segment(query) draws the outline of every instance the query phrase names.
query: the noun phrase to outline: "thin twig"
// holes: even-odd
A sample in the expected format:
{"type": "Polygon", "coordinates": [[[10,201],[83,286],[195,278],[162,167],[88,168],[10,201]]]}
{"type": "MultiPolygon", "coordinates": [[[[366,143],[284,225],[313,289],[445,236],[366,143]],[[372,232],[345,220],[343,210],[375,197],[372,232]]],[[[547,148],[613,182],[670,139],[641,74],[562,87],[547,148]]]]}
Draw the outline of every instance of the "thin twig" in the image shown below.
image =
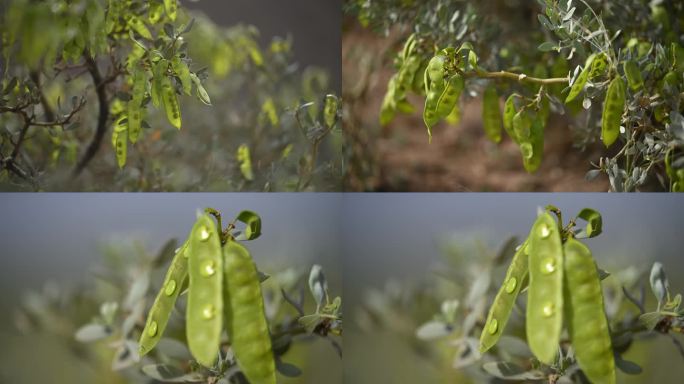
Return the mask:
{"type": "Polygon", "coordinates": [[[516,73],[506,71],[490,72],[478,70],[474,72],[466,72],[462,74],[468,78],[476,78],[499,79],[505,79],[518,81],[522,83],[526,82],[530,83],[545,84],[569,84],[569,78],[538,78],[516,73]]]}

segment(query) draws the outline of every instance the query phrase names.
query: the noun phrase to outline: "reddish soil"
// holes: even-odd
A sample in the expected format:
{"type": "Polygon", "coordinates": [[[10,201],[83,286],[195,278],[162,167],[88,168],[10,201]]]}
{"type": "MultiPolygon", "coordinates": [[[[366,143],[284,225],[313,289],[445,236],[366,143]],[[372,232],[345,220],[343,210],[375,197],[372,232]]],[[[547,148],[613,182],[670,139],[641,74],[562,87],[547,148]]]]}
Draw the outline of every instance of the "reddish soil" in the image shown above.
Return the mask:
{"type": "Polygon", "coordinates": [[[378,115],[388,80],[394,71],[391,67],[391,47],[394,41],[393,33],[386,39],[354,25],[344,29],[342,50],[343,68],[343,95],[348,104],[345,119],[346,130],[351,130],[355,149],[367,152],[361,156],[370,170],[349,183],[349,189],[384,191],[605,191],[609,186],[605,177],[589,182],[583,178],[590,166],[589,161],[598,161],[603,149],[598,144],[582,151],[573,146],[572,135],[566,117],[552,115],[546,128],[544,152],[542,164],[537,173],[529,174],[523,168],[519,148],[507,137],[499,144],[492,143],[484,136],[481,120],[481,104],[479,98],[461,101],[462,117],[457,127],[441,123],[433,129],[432,143],[428,145],[428,138],[420,112],[423,100],[417,96],[410,98],[417,112],[412,115],[399,115],[386,127],[379,129],[378,115]]]}

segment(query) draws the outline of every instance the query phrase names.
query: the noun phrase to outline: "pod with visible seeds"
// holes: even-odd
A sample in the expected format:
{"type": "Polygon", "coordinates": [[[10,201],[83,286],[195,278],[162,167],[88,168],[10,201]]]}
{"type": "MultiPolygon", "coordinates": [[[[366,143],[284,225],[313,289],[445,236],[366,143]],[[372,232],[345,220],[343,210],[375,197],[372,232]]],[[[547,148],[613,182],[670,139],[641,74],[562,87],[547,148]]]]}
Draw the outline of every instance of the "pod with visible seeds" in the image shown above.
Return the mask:
{"type": "Polygon", "coordinates": [[[539,215],[533,226],[528,239],[528,253],[529,281],[526,326],[527,340],[533,354],[543,363],[550,365],[554,362],[558,351],[562,325],[563,307],[563,251],[559,227],[549,212],[545,212],[539,215]]]}
{"type": "Polygon", "coordinates": [[[264,310],[264,304],[257,269],[247,249],[242,244],[230,240],[224,247],[223,251],[224,257],[225,315],[227,331],[234,354],[241,370],[250,382],[256,384],[276,384],[275,365],[268,324],[264,310]]]}
{"type": "Polygon", "coordinates": [[[593,60],[595,59],[596,55],[592,53],[587,60],[583,69],[577,77],[572,85],[569,93],[565,101],[566,104],[576,98],[580,93],[583,89],[589,79],[592,67],[593,60]]]}
{"type": "Polygon", "coordinates": [[[175,127],[179,129],[181,128],[181,115],[180,108],[176,93],[174,88],[171,83],[170,79],[165,76],[161,80],[161,95],[164,107],[168,121],[175,127]]]}
{"type": "Polygon", "coordinates": [[[483,121],[485,133],[490,140],[496,143],[501,142],[501,130],[502,122],[501,113],[499,107],[499,98],[495,85],[489,85],[485,90],[483,96],[483,121]]]}
{"type": "Polygon", "coordinates": [[[613,79],[609,85],[603,107],[602,124],[602,140],[606,147],[608,147],[614,143],[618,137],[620,132],[620,125],[625,103],[625,86],[621,77],[618,76],[613,79]]]}
{"type": "Polygon", "coordinates": [[[497,343],[504,330],[524,281],[527,278],[528,270],[527,239],[520,247],[515,254],[508,268],[505,279],[496,296],[490,308],[485,325],[480,338],[480,353],[484,353],[497,343]]]}
{"type": "Polygon", "coordinates": [[[219,349],[221,332],[223,324],[223,253],[221,248],[220,235],[212,218],[206,214],[202,214],[197,220],[190,234],[188,250],[188,263],[189,285],[186,314],[186,332],[189,349],[197,361],[204,366],[212,367],[216,361],[219,349]]]}
{"type": "Polygon", "coordinates": [[[159,341],[164,332],[169,318],[182,287],[186,281],[188,272],[187,269],[188,259],[185,253],[188,246],[188,240],[183,245],[176,253],[167,272],[162,286],[148,314],[145,328],[143,329],[139,343],[139,355],[143,356],[152,350],[159,341]]]}
{"type": "Polygon", "coordinates": [[[616,380],[615,375],[615,365],[609,327],[605,312],[601,285],[596,265],[589,249],[583,243],[573,238],[569,238],[564,245],[564,273],[565,311],[568,331],[574,349],[575,355],[580,367],[590,381],[597,383],[615,384],[616,380]]]}

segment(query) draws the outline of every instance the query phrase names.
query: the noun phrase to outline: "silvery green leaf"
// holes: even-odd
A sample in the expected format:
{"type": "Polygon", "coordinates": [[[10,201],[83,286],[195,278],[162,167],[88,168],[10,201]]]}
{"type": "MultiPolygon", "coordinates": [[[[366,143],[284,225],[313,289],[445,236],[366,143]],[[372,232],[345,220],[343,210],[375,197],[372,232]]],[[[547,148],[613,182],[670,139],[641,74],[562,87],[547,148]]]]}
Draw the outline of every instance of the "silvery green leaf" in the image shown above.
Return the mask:
{"type": "Polygon", "coordinates": [[[183,343],[175,339],[170,338],[166,337],[162,337],[157,344],[155,348],[161,352],[165,355],[174,359],[181,360],[190,360],[192,356],[187,346],[183,343]]]}
{"type": "Polygon", "coordinates": [[[146,294],[150,284],[149,272],[148,274],[146,270],[140,272],[136,277],[124,301],[123,305],[124,309],[129,310],[133,308],[135,304],[143,298],[146,294]]]}
{"type": "Polygon", "coordinates": [[[451,326],[441,321],[434,320],[423,324],[416,331],[416,337],[422,340],[432,340],[444,337],[450,334],[453,330],[451,326]]]}
{"type": "Polygon", "coordinates": [[[318,308],[320,307],[324,301],[327,301],[327,293],[328,289],[327,282],[323,273],[322,267],[316,263],[312,268],[310,272],[308,281],[310,290],[315,300],[318,308]]]}
{"type": "Polygon", "coordinates": [[[668,295],[669,283],[665,274],[663,266],[660,262],[655,262],[652,267],[649,280],[652,290],[654,294],[658,300],[659,304],[663,302],[668,295]]]}
{"type": "Polygon", "coordinates": [[[301,376],[302,371],[299,368],[292,364],[284,362],[280,359],[276,359],[276,368],[278,372],[284,376],[292,378],[301,376]]]}
{"type": "Polygon", "coordinates": [[[105,321],[105,323],[111,325],[117,312],[118,308],[118,302],[104,302],[100,307],[100,313],[102,317],[105,321]]]}
{"type": "Polygon", "coordinates": [[[111,335],[111,329],[105,325],[99,324],[86,324],[80,328],[76,331],[75,336],[76,340],[82,342],[87,343],[92,342],[103,339],[111,335]]]}
{"type": "Polygon", "coordinates": [[[205,380],[201,374],[196,372],[186,374],[182,371],[174,366],[162,364],[151,365],[147,365],[142,368],[144,374],[156,380],[164,382],[201,382],[205,380]]]}
{"type": "Polygon", "coordinates": [[[534,370],[527,371],[522,367],[510,362],[488,362],[483,365],[483,369],[490,374],[498,378],[506,380],[543,380],[546,376],[542,371],[534,370]]]}

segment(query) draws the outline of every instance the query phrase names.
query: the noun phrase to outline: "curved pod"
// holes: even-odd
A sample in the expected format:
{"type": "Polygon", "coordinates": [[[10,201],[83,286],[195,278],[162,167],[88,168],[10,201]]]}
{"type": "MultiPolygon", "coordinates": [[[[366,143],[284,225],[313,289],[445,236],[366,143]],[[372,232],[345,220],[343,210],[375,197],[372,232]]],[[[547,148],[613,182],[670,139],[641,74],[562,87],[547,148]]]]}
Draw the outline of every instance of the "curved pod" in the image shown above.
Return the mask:
{"type": "Polygon", "coordinates": [[[527,247],[528,241],[526,240],[520,247],[515,254],[508,268],[505,279],[497,294],[491,307],[480,339],[480,353],[484,353],[489,349],[496,344],[504,330],[518,295],[523,284],[523,280],[527,277],[528,271],[528,260],[527,247]]]}
{"type": "Polygon", "coordinates": [[[219,233],[214,222],[208,214],[202,214],[197,220],[191,232],[189,241],[188,256],[189,285],[186,318],[186,333],[189,348],[192,354],[199,363],[207,367],[212,367],[218,355],[222,326],[223,302],[222,295],[223,273],[223,260],[219,233]]]}
{"type": "Polygon", "coordinates": [[[501,141],[501,135],[502,119],[499,107],[499,97],[495,85],[489,85],[485,90],[483,96],[483,120],[485,133],[490,140],[497,143],[501,141]]]}
{"type": "Polygon", "coordinates": [[[609,85],[604,104],[602,119],[602,140],[606,147],[608,147],[614,143],[618,137],[620,132],[620,125],[625,103],[625,86],[622,77],[618,76],[613,79],[609,85]]]}
{"type": "Polygon", "coordinates": [[[528,343],[533,354],[542,362],[549,365],[553,363],[557,354],[562,325],[563,305],[563,250],[558,226],[551,214],[545,212],[539,215],[533,226],[528,240],[529,266],[529,283],[527,309],[526,330],[528,343]]]}
{"type": "Polygon", "coordinates": [[[574,348],[576,357],[581,369],[592,382],[599,383],[614,384],[616,380],[615,375],[615,366],[608,323],[604,310],[604,305],[600,281],[596,266],[590,250],[582,243],[571,237],[564,245],[565,260],[564,264],[565,294],[565,308],[568,332],[574,348]]]}
{"type": "Polygon", "coordinates": [[[276,384],[275,365],[268,325],[264,310],[264,306],[259,279],[256,267],[247,249],[242,244],[230,240],[224,247],[225,311],[226,326],[232,348],[240,368],[251,384],[276,384]]]}
{"type": "Polygon", "coordinates": [[[163,334],[176,301],[181,289],[184,284],[188,274],[188,264],[187,257],[185,253],[189,243],[187,240],[183,245],[176,253],[167,272],[162,286],[149,312],[146,323],[139,342],[139,355],[143,356],[152,350],[156,345],[163,334]]]}

